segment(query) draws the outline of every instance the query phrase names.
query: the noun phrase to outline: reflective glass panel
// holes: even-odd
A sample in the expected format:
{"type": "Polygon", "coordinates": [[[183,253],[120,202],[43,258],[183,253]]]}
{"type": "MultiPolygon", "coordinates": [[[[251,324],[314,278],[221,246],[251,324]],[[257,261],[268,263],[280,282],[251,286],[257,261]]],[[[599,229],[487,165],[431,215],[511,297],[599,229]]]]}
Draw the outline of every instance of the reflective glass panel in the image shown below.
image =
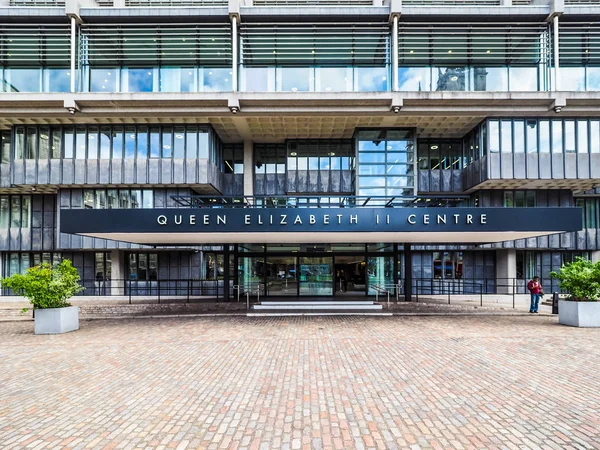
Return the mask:
{"type": "Polygon", "coordinates": [[[211,69],[207,68],[205,69],[200,69],[202,76],[202,81],[203,91],[208,92],[219,92],[230,91],[232,90],[231,77],[232,76],[231,69],[225,68],[213,68],[211,69]]]}
{"type": "Polygon", "coordinates": [[[115,68],[90,68],[90,92],[118,92],[117,88],[117,84],[119,69],[115,68]]]}
{"type": "Polygon", "coordinates": [[[71,73],[70,69],[49,68],[45,69],[44,92],[70,92],[70,87],[71,73]]]}
{"type": "Polygon", "coordinates": [[[563,149],[563,130],[562,121],[552,121],[552,153],[562,153],[563,149]]]}
{"type": "Polygon", "coordinates": [[[137,130],[137,158],[143,159],[148,157],[148,127],[139,127],[137,130]]]}
{"type": "Polygon", "coordinates": [[[510,91],[514,92],[523,91],[538,91],[538,77],[537,68],[533,67],[509,67],[509,75],[510,91]]]}
{"type": "Polygon", "coordinates": [[[315,295],[333,295],[333,257],[299,257],[299,289],[300,295],[308,296],[315,295]]]}
{"type": "Polygon", "coordinates": [[[269,86],[269,75],[273,68],[261,67],[244,67],[243,70],[243,77],[245,85],[244,91],[249,92],[266,92],[270,91],[269,86]]]}
{"type": "Polygon", "coordinates": [[[149,67],[150,68],[129,68],[127,71],[127,75],[128,79],[127,84],[128,89],[127,92],[153,92],[153,68],[149,67]]]}
{"type": "Polygon", "coordinates": [[[5,68],[5,78],[7,82],[5,89],[6,92],[41,92],[41,69],[37,68],[5,68]]]}
{"type": "Polygon", "coordinates": [[[283,68],[277,68],[276,77],[278,88],[279,91],[290,92],[303,92],[310,91],[313,84],[313,75],[314,69],[312,68],[301,67],[295,68],[281,67],[283,68]]]}
{"type": "Polygon", "coordinates": [[[344,67],[331,67],[327,68],[316,68],[316,91],[334,92],[351,91],[352,89],[352,69],[344,67]]]}
{"type": "Polygon", "coordinates": [[[358,91],[366,92],[387,91],[389,86],[388,73],[388,69],[385,67],[354,67],[355,75],[355,90],[358,91]]]}
{"type": "Polygon", "coordinates": [[[175,67],[160,67],[160,92],[197,92],[197,68],[175,67]]]}
{"type": "Polygon", "coordinates": [[[578,120],[577,123],[577,132],[578,142],[577,149],[579,153],[588,153],[589,149],[588,132],[588,120],[578,120]]]}
{"type": "Polygon", "coordinates": [[[398,85],[400,91],[431,91],[431,79],[430,74],[432,70],[428,67],[402,67],[398,69],[398,85]]]}

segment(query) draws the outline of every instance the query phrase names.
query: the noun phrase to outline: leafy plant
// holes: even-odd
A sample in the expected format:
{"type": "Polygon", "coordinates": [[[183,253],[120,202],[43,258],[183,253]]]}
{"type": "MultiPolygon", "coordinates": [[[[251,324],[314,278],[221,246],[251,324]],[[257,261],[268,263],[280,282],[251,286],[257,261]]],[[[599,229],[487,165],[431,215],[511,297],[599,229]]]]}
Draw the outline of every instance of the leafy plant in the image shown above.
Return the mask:
{"type": "Polygon", "coordinates": [[[600,300],[600,261],[595,263],[584,258],[578,257],[571,263],[563,266],[559,271],[550,273],[550,277],[560,280],[560,288],[568,292],[571,296],[571,300],[578,301],[596,301],[600,300]]]}
{"type": "Polygon", "coordinates": [[[1,283],[3,287],[10,288],[18,295],[26,297],[31,303],[34,309],[59,308],[71,306],[67,301],[72,296],[85,289],[79,284],[80,278],[77,270],[68,259],[64,259],[59,263],[52,265],[48,263],[43,263],[28,269],[25,274],[15,274],[8,278],[3,279],[1,283]]]}

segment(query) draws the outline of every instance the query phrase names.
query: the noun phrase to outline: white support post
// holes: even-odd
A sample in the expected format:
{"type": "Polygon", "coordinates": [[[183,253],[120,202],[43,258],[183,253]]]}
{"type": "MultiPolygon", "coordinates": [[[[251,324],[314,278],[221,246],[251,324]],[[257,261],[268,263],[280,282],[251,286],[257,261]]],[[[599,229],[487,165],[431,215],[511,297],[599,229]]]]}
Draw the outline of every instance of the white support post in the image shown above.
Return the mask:
{"type": "Polygon", "coordinates": [[[70,56],[71,60],[71,76],[70,80],[71,84],[70,86],[70,90],[73,94],[76,90],[76,33],[76,29],[77,25],[75,17],[71,17],[71,52],[70,56]]]}
{"type": "Polygon", "coordinates": [[[398,24],[399,20],[398,15],[394,15],[393,18],[392,43],[392,91],[399,91],[398,70],[398,24]]]}
{"type": "Polygon", "coordinates": [[[555,87],[555,91],[560,91],[560,77],[559,54],[559,19],[557,14],[553,18],[553,31],[554,37],[553,35],[554,57],[554,73],[555,87]]]}
{"type": "Polygon", "coordinates": [[[238,89],[238,28],[237,24],[238,20],[237,16],[233,15],[232,18],[232,91],[237,93],[238,89]]]}

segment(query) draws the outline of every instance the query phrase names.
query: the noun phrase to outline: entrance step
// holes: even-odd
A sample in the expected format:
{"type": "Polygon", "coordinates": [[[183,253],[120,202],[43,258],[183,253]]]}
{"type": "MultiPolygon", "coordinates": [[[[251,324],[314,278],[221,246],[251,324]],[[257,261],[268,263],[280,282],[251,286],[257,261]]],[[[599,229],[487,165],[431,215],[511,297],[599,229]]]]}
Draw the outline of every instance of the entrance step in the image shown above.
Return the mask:
{"type": "Polygon", "coordinates": [[[381,305],[369,300],[356,301],[316,300],[284,300],[272,301],[267,300],[253,306],[247,316],[279,316],[302,315],[391,315],[388,313],[383,313],[381,305]]]}

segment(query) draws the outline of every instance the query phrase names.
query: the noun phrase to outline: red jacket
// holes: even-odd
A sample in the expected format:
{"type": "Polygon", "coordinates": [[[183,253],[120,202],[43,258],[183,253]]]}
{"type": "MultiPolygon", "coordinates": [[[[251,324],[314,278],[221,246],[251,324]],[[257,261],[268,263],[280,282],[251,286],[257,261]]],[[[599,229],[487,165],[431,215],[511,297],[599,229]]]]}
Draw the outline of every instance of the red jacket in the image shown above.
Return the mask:
{"type": "Polygon", "coordinates": [[[538,294],[542,292],[542,287],[541,283],[530,280],[527,286],[529,291],[533,294],[538,294]]]}

